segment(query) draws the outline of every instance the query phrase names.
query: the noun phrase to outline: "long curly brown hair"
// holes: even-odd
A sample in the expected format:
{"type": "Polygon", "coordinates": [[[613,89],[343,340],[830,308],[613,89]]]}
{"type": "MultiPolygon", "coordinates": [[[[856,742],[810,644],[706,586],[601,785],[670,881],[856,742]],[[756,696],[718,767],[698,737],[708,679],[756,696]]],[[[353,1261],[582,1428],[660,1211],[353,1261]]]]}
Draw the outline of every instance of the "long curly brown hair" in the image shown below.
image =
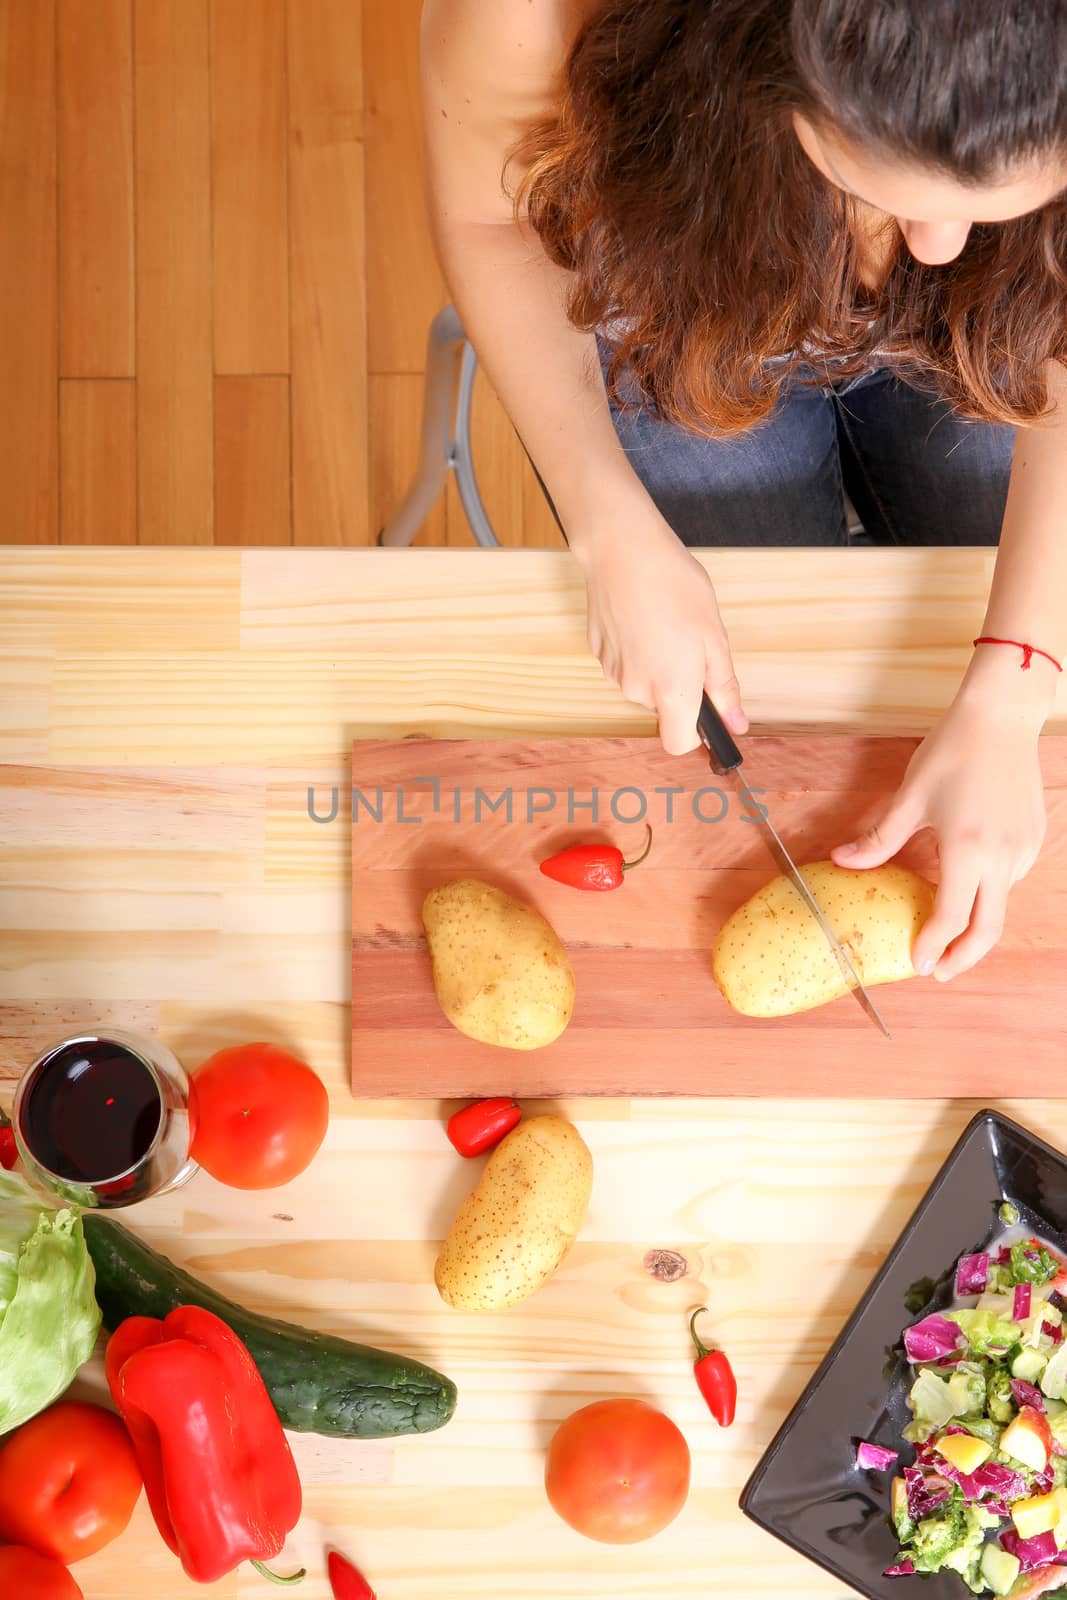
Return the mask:
{"type": "Polygon", "coordinates": [[[943,267],[919,264],[900,239],[887,276],[878,290],[861,282],[851,199],[819,175],[798,144],[790,118],[797,111],[863,146],[952,176],[962,183],[995,182],[1028,157],[1067,158],[1067,0],[692,0],[607,0],[582,30],[570,54],[559,113],[531,130],[514,154],[515,198],[554,260],[571,272],[568,312],[574,325],[587,331],[613,324],[609,390],[619,404],[638,396],[666,418],[703,433],[737,433],[765,418],[813,346],[836,361],[842,377],[863,370],[877,351],[892,350],[915,381],[929,380],[962,414],[981,419],[1026,424],[1048,411],[1047,362],[1067,359],[1067,193],[1037,212],[1006,223],[974,225],[960,258],[943,267]]]}

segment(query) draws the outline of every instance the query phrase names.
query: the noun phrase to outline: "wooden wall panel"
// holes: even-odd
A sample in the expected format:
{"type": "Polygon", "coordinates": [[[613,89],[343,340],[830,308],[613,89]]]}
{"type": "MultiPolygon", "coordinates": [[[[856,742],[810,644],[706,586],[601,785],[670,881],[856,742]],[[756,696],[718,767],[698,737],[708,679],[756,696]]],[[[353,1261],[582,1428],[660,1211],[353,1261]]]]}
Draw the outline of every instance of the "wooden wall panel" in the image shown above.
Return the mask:
{"type": "Polygon", "coordinates": [[[213,538],[212,315],[211,276],[210,127],[208,0],[135,0],[135,54],[138,439],[139,443],[139,526],[142,543],[209,544],[213,538]]]}
{"type": "Polygon", "coordinates": [[[301,0],[289,13],[290,229],[293,443],[293,524],[295,541],[302,544],[358,544],[370,541],[367,433],[367,311],[366,304],[361,59],[359,6],[351,0],[301,0]]]}
{"type": "Polygon", "coordinates": [[[418,32],[421,0],[369,0],[365,10],[365,50],[367,105],[367,269],[369,309],[369,360],[371,373],[422,372],[428,323],[448,298],[433,250],[426,213],[418,68],[418,32]]]}
{"type": "Polygon", "coordinates": [[[105,545],[137,543],[136,494],[136,394],[132,379],[94,380],[64,380],[60,386],[60,542],[67,544],[105,545]]]}
{"type": "Polygon", "coordinates": [[[57,342],[55,0],[0,0],[0,543],[55,542],[58,530],[58,373],[57,342]]]}
{"type": "MultiPolygon", "coordinates": [[[[418,448],[427,328],[447,296],[434,254],[424,200],[418,69],[418,0],[0,0],[0,540],[198,544],[246,541],[359,545],[372,540],[406,488],[418,448]],[[223,385],[222,379],[283,378],[285,383],[223,385]]],[[[504,544],[553,544],[559,540],[511,428],[481,381],[475,408],[475,450],[485,499],[504,544]]],[[[454,495],[434,509],[417,542],[470,544],[469,530],[454,495]]]]}
{"type": "Polygon", "coordinates": [[[289,372],[289,339],[286,0],[211,0],[213,286],[215,371],[221,374],[279,374],[289,372]]]}
{"type": "Polygon", "coordinates": [[[129,378],[135,374],[135,349],[132,0],[58,0],[57,12],[60,373],[65,378],[129,378]]]}
{"type": "Polygon", "coordinates": [[[287,545],[291,543],[290,495],[290,406],[289,379],[284,376],[220,376],[215,379],[216,543],[230,545],[287,545]]]}

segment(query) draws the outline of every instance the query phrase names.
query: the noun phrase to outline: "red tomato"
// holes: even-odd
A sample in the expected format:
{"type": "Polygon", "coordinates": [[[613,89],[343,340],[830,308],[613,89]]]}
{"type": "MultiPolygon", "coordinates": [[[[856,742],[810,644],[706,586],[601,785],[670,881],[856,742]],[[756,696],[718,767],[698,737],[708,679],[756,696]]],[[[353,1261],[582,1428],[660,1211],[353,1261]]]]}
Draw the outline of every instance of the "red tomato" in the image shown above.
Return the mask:
{"type": "Polygon", "coordinates": [[[118,1417],[98,1406],[80,1402],[61,1401],[16,1429],[0,1447],[0,1537],[66,1564],[91,1555],[113,1541],[127,1527],[143,1483],[129,1435],[118,1417]]]}
{"type": "Polygon", "coordinates": [[[84,1600],[83,1592],[69,1572],[63,1565],[24,1546],[0,1546],[0,1594],[23,1600],[84,1600]]]}
{"type": "Polygon", "coordinates": [[[193,1158],[218,1181],[234,1187],[251,1190],[282,1186],[305,1170],[321,1145],[329,1121],[328,1094],[320,1078],[307,1064],[277,1045],[258,1043],[218,1051],[195,1072],[192,1081],[195,1132],[191,1148],[193,1158]]]}
{"type": "Polygon", "coordinates": [[[690,1453],[684,1437],[672,1421],[656,1409],[637,1399],[604,1400],[584,1407],[563,1422],[550,1443],[546,1466],[546,1489],[553,1508],[572,1528],[592,1539],[615,1544],[633,1543],[649,1538],[667,1526],[680,1513],[689,1493],[690,1453]]]}

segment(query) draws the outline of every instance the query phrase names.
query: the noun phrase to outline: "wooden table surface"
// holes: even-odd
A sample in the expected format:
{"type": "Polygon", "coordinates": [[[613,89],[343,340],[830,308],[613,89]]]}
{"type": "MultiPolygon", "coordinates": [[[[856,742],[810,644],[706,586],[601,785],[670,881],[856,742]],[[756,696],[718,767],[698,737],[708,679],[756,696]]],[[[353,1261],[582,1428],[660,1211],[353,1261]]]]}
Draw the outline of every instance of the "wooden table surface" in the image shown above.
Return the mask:
{"type": "MultiPolygon", "coordinates": [[[[963,1102],[577,1101],[565,1104],[593,1150],[597,1174],[588,1225],[563,1271],[533,1301],[502,1316],[471,1318],[446,1309],[431,1283],[435,1244],[471,1178],[444,1140],[430,1061],[424,1102],[358,1103],[348,1092],[348,825],[311,823],[306,791],[347,783],[351,739],[387,734],[651,732],[651,719],[610,690],[585,650],[581,583],[567,556],[550,553],[7,548],[0,559],[0,1099],[38,1046],[77,1024],[109,1021],[159,1032],[192,1067],[218,1046],[262,1036],[293,1045],[316,1065],[330,1088],[334,1120],[313,1168],[285,1190],[257,1195],[225,1190],[206,1176],[127,1215],[157,1245],[249,1305],[431,1359],[458,1382],[460,1405],[448,1429],[422,1438],[354,1445],[294,1435],[306,1513],[286,1552],[310,1565],[305,1600],[325,1600],[322,1545],[333,1541],[363,1563],[382,1600],[575,1600],[720,1594],[841,1600],[842,1588],[740,1518],[737,1491],[976,1106],[963,1102]],[[655,1542],[617,1551],[582,1541],[554,1518],[541,1489],[542,1451],[556,1423],[593,1397],[643,1394],[664,1407],[685,1430],[693,1451],[693,1492],[682,1518],[655,1542]],[[691,1382],[683,1313],[706,1298],[741,1378],[739,1420],[728,1433],[711,1424],[691,1382]],[[685,1254],[690,1275],[672,1286],[653,1281],[642,1265],[647,1250],[667,1246],[685,1254]]],[[[948,699],[980,620],[991,557],[975,551],[725,552],[711,559],[756,726],[919,733],[948,699]]],[[[173,1600],[196,1593],[158,1539],[142,1501],[127,1535],[76,1571],[88,1600],[173,1600]]],[[[1067,1144],[1067,1103],[1003,1100],[1003,1108],[1056,1143],[1067,1144]]],[[[249,1568],[209,1591],[226,1598],[265,1592],[249,1568]]],[[[78,1386],[99,1390],[95,1366],[78,1386]]]]}

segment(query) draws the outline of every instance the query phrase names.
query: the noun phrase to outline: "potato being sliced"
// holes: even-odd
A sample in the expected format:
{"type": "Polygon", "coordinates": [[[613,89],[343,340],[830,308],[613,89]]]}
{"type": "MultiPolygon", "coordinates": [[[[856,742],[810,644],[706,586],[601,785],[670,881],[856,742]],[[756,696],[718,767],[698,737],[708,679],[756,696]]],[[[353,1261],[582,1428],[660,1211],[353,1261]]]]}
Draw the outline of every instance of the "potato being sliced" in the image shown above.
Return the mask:
{"type": "Polygon", "coordinates": [[[481,1042],[518,1050],[532,1050],[552,1043],[566,1028],[573,1010],[576,983],[567,952],[551,925],[532,907],[479,880],[465,878],[430,891],[423,904],[422,915],[428,939],[436,993],[446,1017],[462,1033],[481,1042]]]}
{"type": "MultiPolygon", "coordinates": [[[[849,988],[819,925],[787,877],[779,875],[733,913],[721,929],[712,953],[713,976],[728,1003],[746,1016],[765,1017],[784,1016],[823,1005],[847,993],[849,988]]],[[[934,898],[934,886],[915,873],[893,863],[859,872],[824,860],[799,869],[866,987],[871,987],[915,976],[911,953],[914,939],[930,914],[934,898]]]]}

